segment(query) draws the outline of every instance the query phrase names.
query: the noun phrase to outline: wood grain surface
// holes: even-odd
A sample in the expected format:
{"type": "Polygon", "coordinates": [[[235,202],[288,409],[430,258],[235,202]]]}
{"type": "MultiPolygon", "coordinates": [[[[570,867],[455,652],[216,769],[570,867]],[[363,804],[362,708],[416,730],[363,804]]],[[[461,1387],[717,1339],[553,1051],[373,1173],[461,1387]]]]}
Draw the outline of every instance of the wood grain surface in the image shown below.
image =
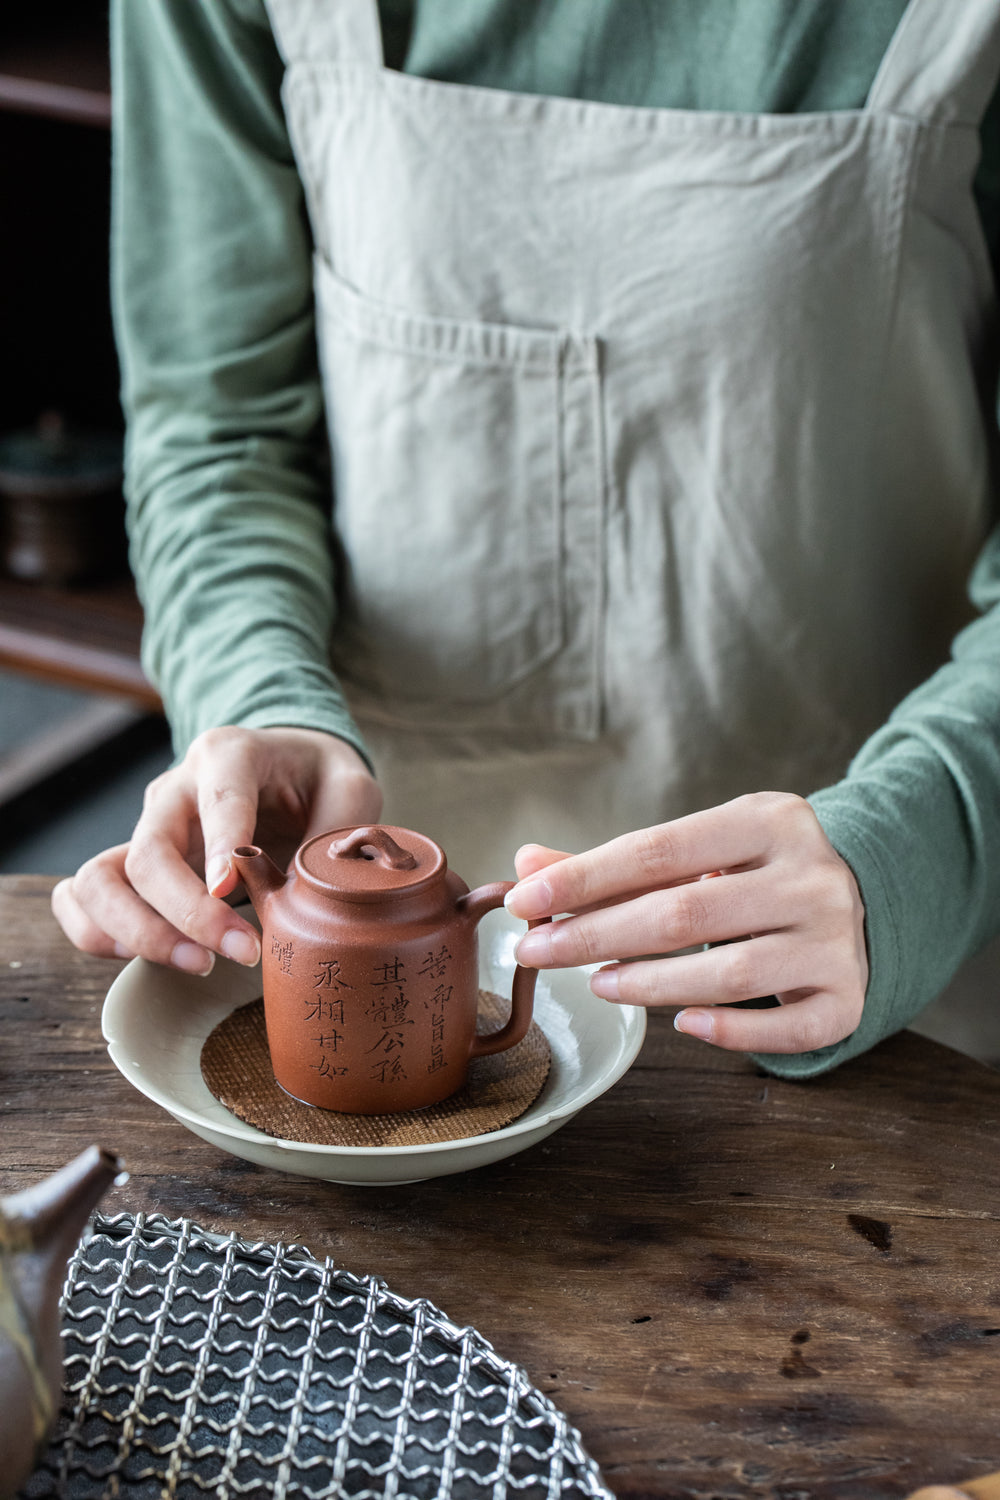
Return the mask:
{"type": "Polygon", "coordinates": [[[428,1297],[457,1322],[473,1324],[566,1412],[620,1497],[837,1497],[902,1496],[924,1484],[959,1481],[1000,1468],[1000,1262],[997,1231],[1000,1148],[1000,1074],[914,1035],[904,1034],[820,1081],[798,1085],[767,1078],[745,1059],[714,1052],[674,1033],[668,1016],[653,1015],[645,1049],[626,1079],[546,1142],[490,1168],[422,1184],[382,1189],[341,1187],[261,1169],[204,1144],[130,1087],[109,1062],[99,1030],[102,999],[119,966],[75,953],[50,916],[48,877],[0,879],[0,1192],[20,1188],[97,1140],[125,1156],[132,1178],[106,1200],[107,1211],[157,1211],[219,1231],[300,1242],[354,1272],[379,1274],[398,1294],[428,1297]]]}

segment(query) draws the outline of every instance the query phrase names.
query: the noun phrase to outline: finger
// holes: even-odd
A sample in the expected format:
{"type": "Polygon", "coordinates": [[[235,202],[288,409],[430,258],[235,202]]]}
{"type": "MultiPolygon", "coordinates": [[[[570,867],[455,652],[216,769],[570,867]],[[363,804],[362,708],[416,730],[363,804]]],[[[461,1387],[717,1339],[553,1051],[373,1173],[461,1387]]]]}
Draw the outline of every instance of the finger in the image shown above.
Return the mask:
{"type": "Polygon", "coordinates": [[[793,924],[800,914],[801,898],[794,885],[777,872],[728,875],[712,881],[689,882],[535,928],[519,940],[516,952],[518,962],[535,968],[568,967],[650,954],[669,953],[710,942],[723,942],[755,933],[782,929],[793,924]]]}
{"type": "Polygon", "coordinates": [[[278,865],[288,863],[301,842],[331,830],[378,822],[382,808],[382,793],[367,764],[353,746],[338,736],[319,731],[278,729],[258,731],[257,736],[267,757],[263,773],[255,834],[251,842],[265,848],[278,865]]]}
{"type": "Polygon", "coordinates": [[[205,884],[211,896],[229,895],[236,887],[239,877],[231,858],[233,849],[253,842],[257,822],[259,791],[261,777],[257,759],[258,741],[239,731],[219,730],[202,735],[192,766],[205,860],[205,884]]]}
{"type": "Polygon", "coordinates": [[[135,955],[191,973],[205,975],[212,970],[215,955],[204,946],[192,941],[139,897],[124,877],[123,870],[128,846],[121,846],[87,862],[69,884],[69,889],[60,893],[58,914],[72,940],[85,951],[120,957],[135,955]]]}
{"type": "Polygon", "coordinates": [[[537,844],[527,844],[520,847],[516,853],[514,863],[518,881],[523,881],[554,863],[570,857],[568,853],[537,844]]]}
{"type": "Polygon", "coordinates": [[[828,976],[821,971],[826,957],[812,945],[790,944],[784,935],[768,935],[730,944],[707,952],[610,965],[590,975],[589,988],[602,998],[645,1007],[723,1005],[788,992],[819,989],[828,976]]]}
{"type": "Polygon", "coordinates": [[[975,1494],[974,1490],[964,1488],[960,1489],[951,1486],[941,1485],[932,1485],[911,1493],[906,1500],[974,1500],[975,1494]]]}
{"type": "Polygon", "coordinates": [[[67,937],[80,950],[95,956],[107,958],[130,958],[135,956],[133,952],[94,923],[77,901],[72,890],[72,880],[66,879],[57,884],[52,893],[51,902],[53,913],[67,937]]]}
{"type": "Polygon", "coordinates": [[[677,1030],[710,1043],[725,1050],[787,1054],[806,1052],[839,1042],[856,1030],[861,1017],[861,1004],[826,990],[772,1009],[746,1010],[721,1007],[685,1010],[678,1013],[674,1023],[677,1030]]]}
{"type": "MultiPolygon", "coordinates": [[[[515,856],[515,868],[519,881],[527,881],[530,876],[539,873],[556,862],[572,858],[570,854],[538,845],[524,845],[515,856]]],[[[622,898],[622,891],[615,894],[599,901],[580,904],[572,909],[578,915],[618,905],[622,898]]],[[[688,879],[682,878],[672,881],[657,881],[623,893],[632,897],[689,883],[688,879]]],[[[721,871],[713,871],[694,878],[699,880],[712,878],[719,875],[721,871]]],[[[514,896],[513,890],[508,897],[514,896]]]]}
{"type": "Polygon", "coordinates": [[[199,876],[193,871],[185,858],[194,808],[191,794],[184,779],[168,774],[151,785],[125,860],[125,881],[153,912],[159,912],[184,938],[246,966],[252,966],[260,957],[260,941],[255,929],[221,900],[211,897],[199,876]]]}
{"type": "Polygon", "coordinates": [[[642,889],[659,888],[681,881],[690,882],[705,874],[763,863],[776,847],[820,826],[805,800],[782,793],[758,793],[661,825],[627,834],[594,849],[559,861],[515,887],[508,895],[506,904],[512,913],[523,918],[554,915],[561,911],[574,911],[642,889]]]}

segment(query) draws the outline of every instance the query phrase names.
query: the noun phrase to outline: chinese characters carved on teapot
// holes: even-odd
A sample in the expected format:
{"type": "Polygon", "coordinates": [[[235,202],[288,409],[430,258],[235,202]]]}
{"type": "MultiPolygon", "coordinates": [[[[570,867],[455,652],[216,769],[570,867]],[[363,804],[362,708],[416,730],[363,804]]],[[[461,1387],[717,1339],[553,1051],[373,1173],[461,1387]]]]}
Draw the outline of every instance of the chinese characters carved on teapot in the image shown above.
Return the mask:
{"type": "Polygon", "coordinates": [[[305,1103],[341,1112],[379,1114],[422,1108],[443,1100],[463,1086],[471,1059],[507,1050],[523,1038],[531,1022],[536,971],[518,966],[514,975],[510,1018],[501,1030],[481,1037],[476,1031],[478,991],[477,923],[485,913],[501,906],[512,882],[488,884],[473,891],[448,867],[443,850],[428,837],[400,828],[376,825],[332,831],[309,840],[297,852],[292,873],[285,877],[261,850],[250,845],[234,851],[234,859],[262,924],[264,1004],[269,1048],[276,1081],[288,1094],[305,1103]]]}

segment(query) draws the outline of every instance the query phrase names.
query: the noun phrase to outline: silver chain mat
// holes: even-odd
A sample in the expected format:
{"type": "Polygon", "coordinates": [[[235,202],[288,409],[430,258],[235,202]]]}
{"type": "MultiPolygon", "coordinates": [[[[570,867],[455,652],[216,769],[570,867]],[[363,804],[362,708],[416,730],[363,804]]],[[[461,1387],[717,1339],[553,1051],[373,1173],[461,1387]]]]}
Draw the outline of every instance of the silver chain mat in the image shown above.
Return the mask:
{"type": "Polygon", "coordinates": [[[21,1500],[227,1500],[248,1496],[256,1500],[486,1500],[613,1499],[574,1429],[520,1368],[502,1359],[474,1329],[458,1327],[427,1301],[396,1297],[378,1278],[354,1276],[294,1245],[254,1243],[207,1233],[186,1220],[122,1215],[97,1218],[70,1263],[63,1299],[64,1403],[53,1439],[21,1500]]]}

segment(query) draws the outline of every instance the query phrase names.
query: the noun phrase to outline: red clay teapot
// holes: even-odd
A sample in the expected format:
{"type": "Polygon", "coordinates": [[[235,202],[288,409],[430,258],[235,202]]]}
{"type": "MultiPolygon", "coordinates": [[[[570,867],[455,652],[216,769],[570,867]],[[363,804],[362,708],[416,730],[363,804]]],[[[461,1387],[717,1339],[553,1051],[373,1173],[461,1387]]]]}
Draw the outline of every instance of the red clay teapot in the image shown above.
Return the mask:
{"type": "Polygon", "coordinates": [[[425,1107],[445,1099],[463,1086],[471,1059],[503,1051],[521,1041],[531,1022],[536,971],[516,967],[510,1018],[500,1031],[480,1037],[476,1031],[479,985],[476,926],[484,914],[501,906],[512,882],[495,882],[472,891],[448,866],[443,850],[427,836],[394,826],[372,825],[332,831],[308,840],[296,854],[292,872],[286,877],[258,847],[236,848],[233,859],[261,921],[264,1004],[269,1049],[276,1082],[290,1095],[308,1104],[344,1113],[383,1114],[425,1107]]]}

